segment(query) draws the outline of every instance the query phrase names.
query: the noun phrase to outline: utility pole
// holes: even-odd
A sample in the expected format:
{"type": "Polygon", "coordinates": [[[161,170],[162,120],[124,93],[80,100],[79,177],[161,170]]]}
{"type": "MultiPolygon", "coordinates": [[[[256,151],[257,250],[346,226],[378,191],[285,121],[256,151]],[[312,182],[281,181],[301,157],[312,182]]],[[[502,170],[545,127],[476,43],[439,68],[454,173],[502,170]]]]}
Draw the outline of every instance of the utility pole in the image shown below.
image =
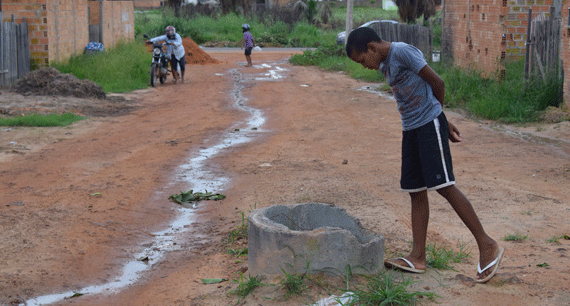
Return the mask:
{"type": "Polygon", "coordinates": [[[348,37],[348,36],[352,30],[353,16],[353,6],[354,0],[347,0],[347,12],[346,19],[345,38],[345,44],[346,44],[348,37]]]}

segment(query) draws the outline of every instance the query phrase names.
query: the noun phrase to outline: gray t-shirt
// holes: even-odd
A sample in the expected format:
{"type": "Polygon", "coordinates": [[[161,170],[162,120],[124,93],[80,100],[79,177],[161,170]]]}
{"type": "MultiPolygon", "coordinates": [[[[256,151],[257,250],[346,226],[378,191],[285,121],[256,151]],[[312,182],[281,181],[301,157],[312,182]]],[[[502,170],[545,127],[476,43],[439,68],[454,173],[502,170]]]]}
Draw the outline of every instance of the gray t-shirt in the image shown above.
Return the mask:
{"type": "Polygon", "coordinates": [[[397,102],[398,109],[401,115],[403,130],[405,131],[414,129],[422,126],[434,120],[442,111],[441,105],[434,95],[431,86],[422,78],[418,74],[421,69],[427,65],[422,52],[414,46],[400,42],[392,42],[387,58],[381,64],[379,69],[383,74],[392,90],[397,102]]]}

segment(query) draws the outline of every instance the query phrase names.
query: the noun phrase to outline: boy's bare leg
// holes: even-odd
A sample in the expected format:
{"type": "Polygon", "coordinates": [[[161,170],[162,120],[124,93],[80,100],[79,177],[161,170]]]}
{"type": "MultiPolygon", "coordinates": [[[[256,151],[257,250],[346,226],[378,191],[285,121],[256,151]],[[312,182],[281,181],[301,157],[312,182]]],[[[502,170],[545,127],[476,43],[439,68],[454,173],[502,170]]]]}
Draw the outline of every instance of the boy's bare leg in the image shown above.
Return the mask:
{"type": "Polygon", "coordinates": [[[176,83],[178,78],[178,73],[176,69],[172,69],[173,78],[173,82],[176,83]]]}
{"type": "MultiPolygon", "coordinates": [[[[412,250],[409,255],[405,257],[408,260],[418,269],[422,270],[426,269],[426,244],[427,230],[429,219],[429,203],[427,193],[428,190],[414,193],[410,193],[411,201],[411,216],[413,240],[413,245],[412,250]]],[[[407,267],[409,265],[401,259],[399,260],[390,260],[390,261],[407,267]]]]}
{"type": "Polygon", "coordinates": [[[250,67],[252,66],[252,62],[251,57],[252,56],[246,55],[246,59],[248,64],[244,67],[250,67]]]}
{"type": "Polygon", "coordinates": [[[185,83],[184,74],[185,76],[185,70],[181,70],[181,82],[184,83],[185,83]]]}
{"type": "MultiPolygon", "coordinates": [[[[480,265],[482,268],[494,261],[497,256],[499,247],[496,241],[487,235],[482,226],[470,202],[459,189],[457,189],[454,185],[437,190],[439,194],[443,196],[447,200],[464,223],[472,233],[477,243],[480,255],[480,265]]],[[[481,274],[477,274],[477,279],[482,279],[491,273],[492,269],[488,269],[481,274]]]]}

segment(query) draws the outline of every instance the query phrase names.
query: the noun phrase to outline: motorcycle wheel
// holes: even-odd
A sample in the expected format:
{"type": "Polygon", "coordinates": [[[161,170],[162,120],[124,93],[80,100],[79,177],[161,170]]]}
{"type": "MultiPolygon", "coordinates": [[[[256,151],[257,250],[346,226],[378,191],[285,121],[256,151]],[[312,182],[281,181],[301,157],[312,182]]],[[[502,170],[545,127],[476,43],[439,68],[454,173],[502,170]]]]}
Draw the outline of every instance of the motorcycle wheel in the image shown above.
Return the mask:
{"type": "Polygon", "coordinates": [[[164,84],[166,79],[166,76],[165,75],[161,75],[159,79],[161,84],[164,84]]]}
{"type": "Polygon", "coordinates": [[[151,86],[155,87],[157,76],[157,70],[158,68],[156,64],[152,64],[151,67],[151,73],[150,71],[151,77],[151,86]]]}

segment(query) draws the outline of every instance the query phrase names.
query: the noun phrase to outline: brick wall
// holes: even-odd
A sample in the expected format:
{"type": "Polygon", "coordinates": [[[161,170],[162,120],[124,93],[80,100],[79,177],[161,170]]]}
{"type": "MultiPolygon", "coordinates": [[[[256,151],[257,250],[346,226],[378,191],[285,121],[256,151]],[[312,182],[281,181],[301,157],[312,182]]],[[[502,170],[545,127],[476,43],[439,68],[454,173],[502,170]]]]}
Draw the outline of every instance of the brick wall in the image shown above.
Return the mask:
{"type": "Polygon", "coordinates": [[[83,0],[47,0],[48,40],[48,55],[49,61],[63,61],[71,56],[81,54],[88,41],[88,10],[87,1],[83,0]]]}
{"type": "MultiPolygon", "coordinates": [[[[89,31],[88,0],[2,0],[2,8],[5,18],[10,19],[13,14],[16,22],[21,23],[24,17],[28,23],[31,57],[34,62],[41,66],[48,65],[53,61],[63,61],[74,55],[81,54],[89,41],[89,31]]],[[[104,27],[103,25],[104,39],[103,43],[107,49],[112,47],[122,40],[134,40],[134,14],[133,1],[103,1],[104,27]]]]}
{"type": "Polygon", "coordinates": [[[25,17],[28,23],[28,27],[30,42],[30,54],[33,61],[40,65],[44,65],[48,63],[49,40],[48,33],[48,23],[47,0],[38,0],[34,1],[28,0],[2,0],[2,10],[6,19],[6,20],[11,19],[11,15],[14,15],[16,23],[21,23],[25,17]]]}
{"type": "Polygon", "coordinates": [[[445,56],[452,57],[455,65],[478,69],[487,77],[503,71],[502,61],[506,59],[513,59],[524,58],[526,35],[526,29],[528,22],[528,9],[532,7],[534,17],[541,12],[547,12],[553,0],[457,0],[444,2],[444,12],[442,46],[442,52],[445,56]]]}
{"type": "MultiPolygon", "coordinates": [[[[133,1],[103,1],[103,44],[106,49],[114,47],[118,43],[122,41],[129,41],[134,40],[134,6],[133,1]]],[[[91,18],[96,18],[98,24],[99,16],[91,18]]]]}
{"type": "Polygon", "coordinates": [[[136,8],[155,8],[167,5],[167,0],[133,0],[135,9],[136,8]]]}

